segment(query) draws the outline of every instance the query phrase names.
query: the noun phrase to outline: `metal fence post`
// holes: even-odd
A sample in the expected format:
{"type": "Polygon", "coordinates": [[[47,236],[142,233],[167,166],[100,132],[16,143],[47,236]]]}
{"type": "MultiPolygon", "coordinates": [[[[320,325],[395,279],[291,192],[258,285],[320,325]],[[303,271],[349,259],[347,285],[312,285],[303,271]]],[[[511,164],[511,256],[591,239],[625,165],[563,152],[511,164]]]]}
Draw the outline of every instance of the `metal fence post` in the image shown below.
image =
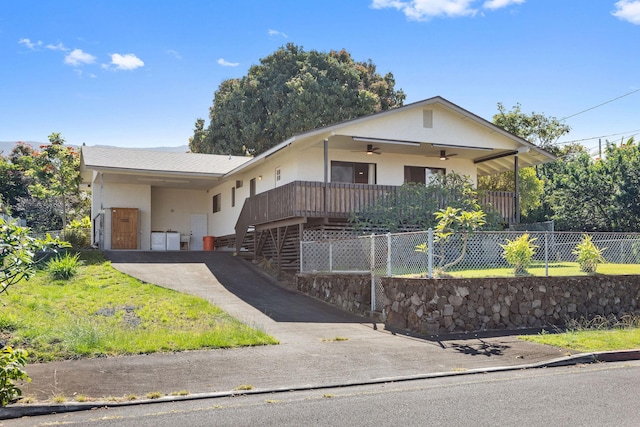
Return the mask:
{"type": "Polygon", "coordinates": [[[332,264],[333,257],[332,255],[333,243],[331,240],[329,243],[329,272],[333,272],[333,262],[332,264]]]}
{"type": "Polygon", "coordinates": [[[375,243],[374,234],[372,233],[370,237],[371,241],[370,248],[370,260],[371,282],[371,311],[375,311],[376,305],[376,295],[375,272],[375,243]]]}
{"type": "Polygon", "coordinates": [[[549,235],[549,231],[545,231],[545,274],[547,278],[549,275],[549,261],[548,257],[549,251],[549,238],[548,240],[549,235]]]}
{"type": "Polygon", "coordinates": [[[392,272],[391,265],[391,234],[387,232],[387,267],[387,276],[390,277],[392,272]]]}
{"type": "Polygon", "coordinates": [[[427,256],[428,260],[428,278],[433,278],[433,244],[434,240],[433,235],[433,229],[429,227],[428,232],[428,252],[427,256]]]}

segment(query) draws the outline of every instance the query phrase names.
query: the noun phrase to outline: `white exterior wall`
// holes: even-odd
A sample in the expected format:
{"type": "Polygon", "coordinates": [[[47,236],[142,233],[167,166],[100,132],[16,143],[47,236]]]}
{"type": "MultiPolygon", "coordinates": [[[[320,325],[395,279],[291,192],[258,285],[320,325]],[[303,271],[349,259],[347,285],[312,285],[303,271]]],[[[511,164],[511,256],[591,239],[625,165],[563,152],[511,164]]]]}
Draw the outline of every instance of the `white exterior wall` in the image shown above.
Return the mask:
{"type": "MultiPolygon", "coordinates": [[[[406,155],[387,153],[380,155],[368,155],[363,152],[354,152],[346,150],[329,150],[329,181],[331,181],[330,165],[332,161],[340,161],[366,163],[376,163],[376,184],[401,186],[404,181],[404,166],[418,166],[436,168],[444,168],[446,173],[453,172],[463,175],[469,175],[475,184],[477,176],[477,168],[471,160],[452,157],[445,161],[441,161],[437,158],[420,155],[406,155]]],[[[301,157],[297,166],[298,172],[298,180],[311,181],[324,181],[324,155],[323,148],[314,147],[305,151],[307,155],[301,157]]]]}
{"type": "Polygon", "coordinates": [[[346,126],[340,130],[340,134],[355,136],[364,136],[380,138],[406,140],[456,145],[462,145],[491,148],[512,149],[516,148],[517,144],[505,136],[493,131],[479,124],[474,121],[438,105],[429,105],[422,108],[408,110],[401,114],[392,114],[372,120],[346,126]],[[423,127],[423,110],[433,110],[433,124],[431,128],[423,127]]]}
{"type": "MultiPolygon", "coordinates": [[[[249,197],[250,191],[250,180],[256,178],[256,194],[260,194],[276,187],[276,168],[280,169],[280,180],[277,187],[298,180],[306,180],[310,181],[323,180],[322,175],[318,178],[312,177],[300,177],[298,173],[299,169],[296,154],[299,150],[293,146],[289,146],[269,157],[260,161],[248,170],[243,171],[209,190],[208,195],[208,225],[210,234],[216,236],[235,234],[235,226],[243,206],[245,199],[249,197]],[[212,213],[212,199],[215,194],[221,194],[222,208],[220,212],[212,213]],[[231,206],[231,190],[236,184],[236,180],[240,180],[244,183],[241,188],[236,188],[236,203],[234,207],[231,206]]],[[[322,170],[322,156],[320,160],[322,170]]]]}
{"type": "Polygon", "coordinates": [[[208,202],[208,194],[203,190],[174,189],[158,187],[151,188],[151,231],[177,231],[184,235],[190,235],[191,231],[191,214],[207,214],[211,212],[208,202]]]}
{"type": "Polygon", "coordinates": [[[140,250],[150,250],[151,216],[151,187],[148,185],[112,184],[105,183],[103,187],[103,199],[105,226],[104,238],[105,250],[111,250],[111,208],[139,208],[138,246],[140,250]]]}

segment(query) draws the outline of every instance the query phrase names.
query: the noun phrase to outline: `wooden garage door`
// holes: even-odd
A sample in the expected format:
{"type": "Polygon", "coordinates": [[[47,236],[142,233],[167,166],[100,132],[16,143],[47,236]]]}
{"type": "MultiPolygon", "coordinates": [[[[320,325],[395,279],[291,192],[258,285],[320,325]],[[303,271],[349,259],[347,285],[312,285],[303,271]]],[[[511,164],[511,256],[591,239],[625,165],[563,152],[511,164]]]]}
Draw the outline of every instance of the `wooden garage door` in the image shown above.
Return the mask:
{"type": "Polygon", "coordinates": [[[138,208],[111,208],[111,245],[112,249],[138,249],[138,242],[137,238],[138,234],[138,208]]]}

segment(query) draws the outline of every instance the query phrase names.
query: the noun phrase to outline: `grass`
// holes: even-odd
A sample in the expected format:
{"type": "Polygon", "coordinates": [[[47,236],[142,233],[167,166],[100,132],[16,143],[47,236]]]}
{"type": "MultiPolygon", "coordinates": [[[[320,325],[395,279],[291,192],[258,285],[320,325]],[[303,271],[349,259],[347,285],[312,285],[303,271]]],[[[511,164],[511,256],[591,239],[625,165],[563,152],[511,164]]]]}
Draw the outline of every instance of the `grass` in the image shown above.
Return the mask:
{"type": "Polygon", "coordinates": [[[239,391],[244,391],[253,390],[254,386],[249,384],[244,384],[236,387],[234,390],[239,391]]]}
{"type": "MultiPolygon", "coordinates": [[[[489,267],[488,268],[468,269],[464,269],[456,270],[455,268],[447,271],[447,275],[454,278],[476,278],[499,277],[514,277],[513,267],[489,267]]],[[[640,275],[640,264],[600,264],[597,269],[597,274],[608,275],[640,275]]],[[[587,276],[588,274],[580,270],[578,263],[574,262],[549,263],[549,276],[587,276]]],[[[545,276],[546,274],[544,263],[535,263],[527,269],[530,276],[545,276]]],[[[415,277],[415,274],[407,274],[406,277],[415,277]]]]}
{"type": "Polygon", "coordinates": [[[276,344],[277,340],[263,332],[245,325],[203,299],[142,282],[119,272],[111,267],[109,263],[93,254],[84,257],[84,265],[79,267],[76,275],[68,280],[52,280],[46,271],[40,271],[30,281],[19,283],[0,296],[0,338],[8,344],[29,351],[29,362],[159,352],[276,344]]]}
{"type": "Polygon", "coordinates": [[[614,320],[598,317],[588,322],[583,321],[570,323],[565,332],[553,333],[543,332],[537,335],[524,336],[518,337],[523,340],[584,352],[623,350],[640,348],[640,318],[628,316],[618,320],[614,320]]]}

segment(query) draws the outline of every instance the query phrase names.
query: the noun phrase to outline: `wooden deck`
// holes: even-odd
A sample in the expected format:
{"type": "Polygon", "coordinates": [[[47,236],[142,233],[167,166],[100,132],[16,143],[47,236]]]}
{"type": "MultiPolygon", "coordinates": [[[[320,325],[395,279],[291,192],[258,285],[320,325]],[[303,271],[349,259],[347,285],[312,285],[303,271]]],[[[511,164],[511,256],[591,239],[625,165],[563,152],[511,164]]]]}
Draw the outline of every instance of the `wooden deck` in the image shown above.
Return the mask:
{"type": "MultiPolygon", "coordinates": [[[[384,198],[392,203],[399,187],[383,185],[328,183],[304,181],[295,181],[246,199],[235,228],[236,246],[238,250],[242,245],[249,227],[261,228],[271,224],[275,227],[304,223],[311,218],[338,219],[348,219],[352,214],[362,212],[364,208],[384,198]]],[[[490,204],[501,213],[506,222],[514,222],[514,192],[485,192],[480,199],[481,204],[490,204]]]]}

